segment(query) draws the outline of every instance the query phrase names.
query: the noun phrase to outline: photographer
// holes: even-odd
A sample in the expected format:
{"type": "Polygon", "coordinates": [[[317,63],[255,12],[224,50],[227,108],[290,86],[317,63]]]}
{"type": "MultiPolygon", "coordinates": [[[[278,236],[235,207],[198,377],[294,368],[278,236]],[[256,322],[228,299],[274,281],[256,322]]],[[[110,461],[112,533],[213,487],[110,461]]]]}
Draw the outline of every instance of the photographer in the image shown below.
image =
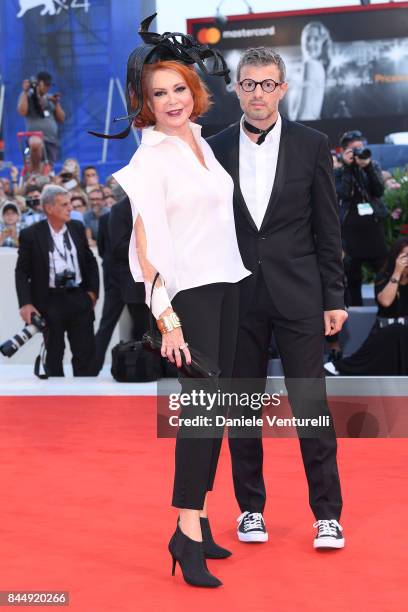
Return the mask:
{"type": "Polygon", "coordinates": [[[16,268],[16,286],[21,316],[26,323],[31,323],[32,312],[41,314],[47,322],[47,329],[44,334],[47,353],[45,366],[49,376],[63,376],[64,334],[67,332],[73,357],[72,362],[74,376],[90,376],[94,357],[95,345],[93,326],[94,318],[94,307],[97,299],[99,287],[99,277],[96,259],[88,247],[84,226],[79,222],[69,220],[72,207],[69,193],[60,186],[51,185],[45,187],[41,195],[41,203],[47,219],[21,231],[19,253],[16,268]]]}
{"type": "Polygon", "coordinates": [[[25,200],[26,206],[28,210],[23,214],[22,219],[22,226],[25,228],[30,226],[37,222],[45,219],[45,215],[42,209],[40,197],[41,196],[41,192],[40,188],[36,185],[29,185],[25,191],[25,200]]]}
{"type": "Polygon", "coordinates": [[[336,188],[337,194],[340,201],[340,216],[342,223],[342,234],[345,257],[344,261],[349,293],[349,306],[362,306],[361,286],[362,282],[362,264],[367,263],[377,274],[387,257],[387,249],[383,224],[383,220],[387,215],[387,211],[382,199],[384,191],[384,184],[379,164],[371,159],[371,150],[366,148],[366,143],[360,131],[352,131],[344,134],[340,142],[343,166],[335,170],[336,188]]]}
{"type": "MultiPolygon", "coordinates": [[[[19,114],[26,118],[26,130],[30,132],[40,131],[43,132],[44,142],[47,158],[50,164],[53,166],[59,155],[59,147],[58,124],[64,122],[65,118],[65,113],[60,104],[60,94],[56,93],[52,95],[48,93],[52,83],[52,78],[50,74],[46,72],[39,72],[35,79],[24,79],[22,86],[23,90],[20,95],[17,108],[19,114]]],[[[31,137],[29,143],[32,163],[38,163],[38,156],[42,154],[40,144],[35,137],[31,137]]]]}

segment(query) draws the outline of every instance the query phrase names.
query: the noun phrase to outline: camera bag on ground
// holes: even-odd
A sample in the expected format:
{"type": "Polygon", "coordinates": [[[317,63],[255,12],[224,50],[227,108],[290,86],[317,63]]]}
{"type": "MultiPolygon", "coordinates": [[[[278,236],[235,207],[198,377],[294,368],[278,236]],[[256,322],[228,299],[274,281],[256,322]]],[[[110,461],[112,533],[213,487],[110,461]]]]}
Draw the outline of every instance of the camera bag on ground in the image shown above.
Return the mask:
{"type": "Polygon", "coordinates": [[[161,376],[162,370],[161,359],[156,354],[150,353],[144,349],[141,341],[122,341],[112,349],[112,358],[111,373],[114,379],[119,382],[150,382],[158,380],[161,376]]]}

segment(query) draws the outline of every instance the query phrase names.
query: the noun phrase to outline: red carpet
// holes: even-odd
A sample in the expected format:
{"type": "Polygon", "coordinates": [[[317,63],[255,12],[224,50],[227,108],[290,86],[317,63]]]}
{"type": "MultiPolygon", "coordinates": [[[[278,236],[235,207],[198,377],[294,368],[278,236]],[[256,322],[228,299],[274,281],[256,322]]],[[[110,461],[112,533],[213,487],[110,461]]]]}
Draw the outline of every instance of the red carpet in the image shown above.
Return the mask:
{"type": "Polygon", "coordinates": [[[292,439],[266,439],[265,444],[265,472],[269,498],[266,515],[271,541],[262,545],[239,544],[234,534],[235,519],[238,513],[233,494],[228,453],[224,445],[211,506],[212,526],[219,542],[234,551],[233,557],[224,561],[209,561],[209,567],[225,584],[214,592],[185,586],[178,567],[173,579],[167,542],[175,525],[176,511],[170,508],[174,440],[156,440],[155,401],[151,398],[67,397],[5,398],[0,398],[1,530],[0,590],[69,590],[72,610],[83,612],[111,612],[207,610],[240,611],[344,611],[397,612],[407,608],[407,525],[408,491],[407,474],[408,442],[404,439],[339,439],[339,460],[345,504],[342,520],[347,543],[345,550],[318,554],[311,548],[314,533],[297,441],[292,439]]]}

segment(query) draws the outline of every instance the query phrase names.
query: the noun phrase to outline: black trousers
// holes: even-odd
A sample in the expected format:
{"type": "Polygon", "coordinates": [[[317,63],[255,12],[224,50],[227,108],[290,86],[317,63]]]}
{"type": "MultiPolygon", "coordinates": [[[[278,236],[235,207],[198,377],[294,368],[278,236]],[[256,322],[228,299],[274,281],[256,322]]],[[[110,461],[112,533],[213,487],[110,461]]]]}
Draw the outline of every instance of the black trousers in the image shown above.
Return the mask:
{"type": "MultiPolygon", "coordinates": [[[[103,367],[106,351],[111,339],[115,328],[125,306],[121,293],[120,288],[108,282],[104,296],[104,301],[102,314],[98,330],[95,337],[96,347],[96,353],[94,370],[96,376],[103,367]]],[[[129,304],[128,307],[132,322],[132,338],[139,341],[148,328],[149,323],[148,316],[149,311],[145,303],[140,304],[129,304]]]]}
{"type": "MultiPolygon", "coordinates": [[[[204,354],[219,366],[223,378],[231,378],[234,359],[238,321],[238,304],[239,296],[237,284],[217,283],[182,291],[177,294],[172,303],[174,309],[181,319],[184,338],[189,344],[204,354]]],[[[179,430],[176,442],[175,455],[175,472],[172,505],[179,508],[202,509],[207,491],[212,490],[222,441],[221,437],[206,438],[202,437],[183,437],[183,431],[179,430]]],[[[186,406],[179,415],[183,418],[190,415],[191,411],[186,406]]],[[[187,378],[187,388],[192,389],[187,378]]],[[[197,388],[197,380],[193,384],[197,388]]]]}
{"type": "Polygon", "coordinates": [[[72,364],[74,376],[91,376],[95,350],[95,342],[93,325],[94,321],[94,311],[91,299],[82,288],[72,290],[50,291],[47,308],[44,316],[47,322],[47,330],[45,331],[46,357],[45,365],[49,376],[64,376],[63,361],[65,346],[64,336],[66,331],[72,353],[72,364]]]}
{"type": "Polygon", "coordinates": [[[363,306],[362,293],[362,267],[364,263],[368,264],[376,274],[378,273],[384,263],[385,259],[384,257],[378,258],[356,258],[347,256],[344,261],[346,278],[347,278],[348,296],[349,306],[363,306]]]}
{"type": "MultiPolygon", "coordinates": [[[[330,416],[326,398],[323,364],[324,331],[322,315],[294,321],[285,319],[277,312],[260,271],[251,308],[240,322],[233,376],[238,378],[265,379],[267,372],[269,343],[273,331],[282,362],[289,399],[294,416],[305,416],[305,412],[314,417],[318,415],[330,416]],[[317,380],[319,399],[311,405],[303,400],[302,387],[304,379],[317,380]]],[[[334,429],[330,429],[322,437],[300,437],[300,447],[309,488],[309,502],[316,519],[339,519],[342,506],[341,492],[336,457],[337,444],[334,429]]],[[[235,494],[241,511],[263,512],[266,499],[266,494],[263,476],[263,449],[261,433],[254,437],[241,437],[236,430],[229,428],[229,438],[235,494]]]]}

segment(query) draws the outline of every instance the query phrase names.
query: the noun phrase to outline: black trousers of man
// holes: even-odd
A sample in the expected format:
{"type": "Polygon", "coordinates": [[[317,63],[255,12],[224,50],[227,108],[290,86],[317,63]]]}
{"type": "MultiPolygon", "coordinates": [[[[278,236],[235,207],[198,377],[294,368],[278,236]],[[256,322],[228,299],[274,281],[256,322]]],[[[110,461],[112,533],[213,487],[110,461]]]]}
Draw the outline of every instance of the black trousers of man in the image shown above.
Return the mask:
{"type": "MultiPolygon", "coordinates": [[[[96,347],[96,354],[94,370],[94,374],[97,375],[103,367],[106,351],[111,340],[115,328],[126,304],[123,301],[122,294],[119,286],[108,281],[106,287],[102,314],[98,330],[95,337],[96,347]]],[[[133,304],[127,304],[132,321],[132,338],[135,340],[140,340],[149,327],[149,312],[145,303],[135,303],[133,304]]]]}
{"type": "MultiPolygon", "coordinates": [[[[313,379],[319,387],[320,400],[312,407],[313,416],[319,414],[330,416],[326,400],[323,364],[323,349],[324,341],[323,314],[296,321],[284,319],[274,306],[261,272],[259,272],[256,289],[251,308],[240,322],[233,378],[265,379],[267,374],[269,342],[273,331],[281,358],[291,406],[294,416],[304,416],[310,409],[305,405],[306,397],[302,395],[302,380],[313,379]]],[[[309,502],[316,519],[339,519],[342,507],[341,491],[336,458],[337,443],[334,429],[330,428],[320,437],[300,437],[300,446],[309,488],[309,502]]],[[[229,438],[235,494],[241,511],[258,512],[263,513],[266,497],[263,475],[263,450],[261,432],[257,436],[248,437],[230,427],[229,438]]]]}
{"type": "Polygon", "coordinates": [[[81,287],[73,289],[50,289],[47,310],[43,313],[47,323],[47,328],[45,332],[46,358],[45,364],[48,375],[53,377],[64,376],[63,361],[65,346],[65,331],[67,334],[72,354],[73,376],[92,376],[92,365],[95,353],[95,342],[93,325],[94,321],[94,311],[91,298],[81,287]]]}

